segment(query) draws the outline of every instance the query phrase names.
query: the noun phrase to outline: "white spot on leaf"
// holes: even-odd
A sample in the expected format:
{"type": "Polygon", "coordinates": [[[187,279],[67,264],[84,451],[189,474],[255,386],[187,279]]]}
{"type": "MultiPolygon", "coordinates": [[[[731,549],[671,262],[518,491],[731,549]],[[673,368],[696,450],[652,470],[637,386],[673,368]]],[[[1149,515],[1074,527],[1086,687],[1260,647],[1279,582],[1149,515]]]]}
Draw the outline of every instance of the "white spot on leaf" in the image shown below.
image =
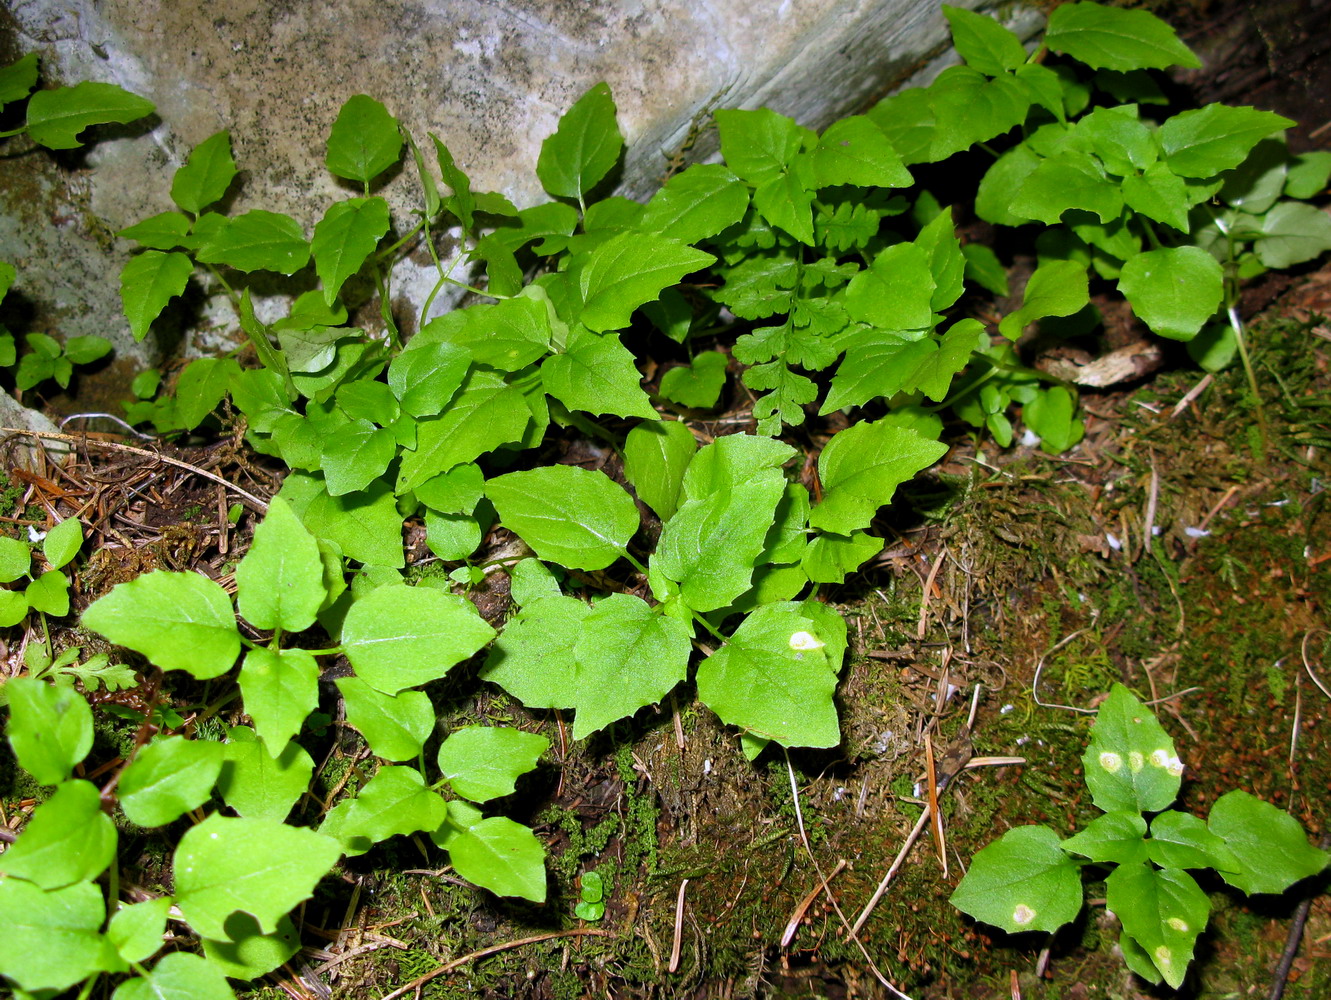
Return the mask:
{"type": "Polygon", "coordinates": [[[793,650],[804,651],[822,649],[826,644],[808,631],[797,631],[790,636],[789,645],[793,650]]]}
{"type": "Polygon", "coordinates": [[[1175,930],[1182,932],[1187,932],[1189,928],[1188,924],[1182,919],[1176,917],[1172,917],[1167,920],[1168,925],[1175,930]]]}
{"type": "Polygon", "coordinates": [[[1157,965],[1166,967],[1172,965],[1172,954],[1169,948],[1165,945],[1161,945],[1154,950],[1154,957],[1157,965]]]}
{"type": "Polygon", "coordinates": [[[1145,764],[1145,760],[1142,754],[1136,750],[1129,753],[1128,759],[1130,770],[1135,774],[1141,771],[1145,764]]]}
{"type": "Polygon", "coordinates": [[[1164,768],[1170,775],[1178,776],[1183,773],[1184,768],[1180,760],[1177,756],[1169,754],[1166,749],[1158,749],[1151,754],[1151,763],[1156,766],[1164,768]]]}
{"type": "Polygon", "coordinates": [[[1099,755],[1099,762],[1102,768],[1112,774],[1117,772],[1122,766],[1122,757],[1117,753],[1105,751],[1099,755]]]}
{"type": "Polygon", "coordinates": [[[1026,925],[1032,922],[1036,915],[1036,911],[1023,903],[1019,903],[1015,908],[1013,912],[1013,921],[1019,925],[1026,925]]]}

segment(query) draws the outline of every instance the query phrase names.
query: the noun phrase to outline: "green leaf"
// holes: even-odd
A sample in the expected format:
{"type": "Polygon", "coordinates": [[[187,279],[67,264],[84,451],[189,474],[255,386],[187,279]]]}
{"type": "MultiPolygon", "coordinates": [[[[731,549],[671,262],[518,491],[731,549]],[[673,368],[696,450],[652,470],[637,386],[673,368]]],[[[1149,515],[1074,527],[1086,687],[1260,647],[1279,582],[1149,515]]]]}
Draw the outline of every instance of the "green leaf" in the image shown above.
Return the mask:
{"type": "Polygon", "coordinates": [[[405,563],[402,539],[403,516],[398,512],[394,493],[386,483],[376,481],[365,491],[330,497],[320,479],[292,473],[285,481],[280,495],[290,499],[306,527],[318,538],[335,543],[345,556],[365,564],[401,568],[405,563]]]}
{"type": "Polygon", "coordinates": [[[191,220],[181,212],[169,211],[156,214],[118,232],[117,236],[137,241],[140,246],[160,250],[168,250],[189,245],[193,239],[190,235],[191,220]]]}
{"type": "Polygon", "coordinates": [[[314,764],[308,753],[295,742],[288,743],[275,758],[253,730],[243,726],[235,726],[228,731],[228,741],[224,746],[224,764],[217,783],[218,790],[227,805],[244,817],[282,822],[307,788],[314,769],[314,764]]]}
{"type": "Polygon", "coordinates": [[[466,174],[457,167],[451,153],[445,144],[432,133],[428,133],[436,148],[436,158],[440,167],[442,180],[453,192],[447,202],[447,207],[459,220],[465,230],[472,230],[474,226],[474,214],[477,208],[477,200],[471,189],[470,181],[466,174]]]}
{"type": "Polygon", "coordinates": [[[988,141],[1022,123],[1029,111],[1031,100],[1028,88],[1007,74],[991,79],[966,65],[944,69],[926,91],[932,118],[926,161],[939,161],[979,143],[988,141]]]}
{"type": "Polygon", "coordinates": [[[845,306],[851,318],[884,330],[921,330],[930,326],[934,314],[930,304],[935,290],[934,278],[926,251],[914,244],[898,244],[879,254],[869,269],[860,272],[846,285],[845,306]]]}
{"type": "Polygon", "coordinates": [[[264,647],[257,647],[247,652],[238,678],[246,710],[253,720],[257,731],[271,751],[280,751],[292,737],[298,734],[305,719],[318,703],[319,666],[312,655],[298,648],[277,651],[264,647]]]}
{"type": "Polygon", "coordinates": [[[74,86],[39,91],[33,94],[28,104],[26,121],[28,134],[33,141],[50,149],[72,149],[81,145],[78,136],[85,128],[99,124],[132,122],[152,114],[155,109],[153,103],[110,83],[85,81],[74,86]]]}
{"type": "Polygon", "coordinates": [[[1022,418],[1030,429],[1039,435],[1046,450],[1051,453],[1058,454],[1076,445],[1084,435],[1084,423],[1076,417],[1076,401],[1071,392],[1062,386],[1053,386],[1046,390],[1041,390],[1023,407],[1022,418]]]}
{"type": "Polygon", "coordinates": [[[510,592],[513,602],[521,607],[547,596],[562,596],[559,583],[553,572],[539,560],[533,557],[527,557],[519,560],[507,569],[510,579],[510,592]]]}
{"type": "Polygon", "coordinates": [[[1331,176],[1331,151],[1322,150],[1299,154],[1289,163],[1285,181],[1284,194],[1290,198],[1308,199],[1315,198],[1324,191],[1331,176]]]}
{"type": "Polygon", "coordinates": [[[183,834],[173,856],[176,903],[190,926],[205,937],[222,940],[229,937],[226,928],[227,918],[238,909],[253,916],[265,933],[275,930],[280,918],[313,893],[314,887],[340,857],[341,851],[336,842],[309,829],[293,827],[273,820],[225,817],[215,813],[183,834]]]}
{"type": "Polygon", "coordinates": [[[764,475],[764,470],[777,470],[797,455],[796,449],[786,443],[758,435],[742,434],[729,434],[718,438],[698,451],[684,473],[681,496],[685,500],[704,500],[718,493],[750,484],[757,479],[770,479],[771,475],[764,475]]]}
{"type": "Polygon", "coordinates": [[[1186,872],[1175,870],[1157,870],[1140,862],[1120,865],[1106,879],[1107,906],[1122,922],[1124,935],[1131,937],[1145,952],[1168,984],[1176,989],[1181,986],[1191,959],[1196,938],[1206,926],[1210,909],[1210,900],[1186,872]]]}
{"type": "Polygon", "coordinates": [[[1287,813],[1243,790],[1234,790],[1220,797],[1212,807],[1208,819],[1209,831],[1222,838],[1240,865],[1237,871],[1220,871],[1223,879],[1244,893],[1281,893],[1298,881],[1321,872],[1331,861],[1331,854],[1311,846],[1300,823],[1287,813]]]}
{"type": "Polygon", "coordinates": [[[522,295],[493,305],[478,305],[464,310],[467,323],[448,336],[450,341],[466,348],[476,362],[505,371],[516,372],[537,361],[550,351],[553,332],[547,301],[522,295]]]}
{"type": "Polygon", "coordinates": [[[93,735],[92,713],[85,699],[69,685],[54,685],[28,677],[14,677],[7,681],[4,690],[9,700],[10,714],[7,736],[20,766],[41,785],[53,785],[64,781],[78,762],[82,761],[92,747],[93,735]]]}
{"type": "Polygon", "coordinates": [[[0,536],[0,582],[12,582],[29,574],[32,567],[32,550],[28,545],[18,539],[7,536],[0,536]]]}
{"type": "Polygon", "coordinates": [[[197,145],[192,151],[185,165],[176,171],[171,186],[171,199],[184,211],[197,215],[223,197],[237,173],[237,168],[232,155],[229,132],[224,130],[216,133],[197,145]]]}
{"type": "Polygon", "coordinates": [[[1008,29],[990,17],[944,4],[943,12],[949,24],[955,49],[969,66],[989,76],[995,76],[1020,68],[1026,61],[1026,52],[1019,38],[1008,29]]]}
{"type": "Polygon", "coordinates": [[[10,978],[22,989],[62,991],[99,972],[124,970],[125,966],[109,940],[99,932],[106,915],[106,906],[101,888],[92,882],[81,882],[55,891],[44,891],[36,885],[16,878],[0,879],[0,911],[6,915],[5,933],[0,936],[0,973],[10,978]]]}
{"type": "Polygon", "coordinates": [[[462,598],[430,587],[382,586],[355,601],[345,618],[342,633],[343,650],[361,679],[387,695],[443,677],[452,667],[473,655],[495,635],[494,630],[479,616],[474,605],[462,598]]]}
{"type": "Polygon", "coordinates": [[[436,416],[442,412],[465,378],[470,364],[470,354],[465,349],[451,343],[439,341],[417,344],[425,330],[410,342],[410,346],[391,360],[388,370],[387,382],[403,411],[415,417],[436,416]]]}
{"type": "Polygon", "coordinates": [[[964,367],[977,348],[983,328],[976,320],[959,320],[940,340],[929,336],[914,340],[871,328],[846,340],[846,355],[834,377],[826,399],[819,412],[824,415],[846,407],[862,405],[875,397],[890,397],[899,392],[921,391],[934,400],[941,401],[945,398],[954,375],[964,367]]]}
{"type": "Polygon", "coordinates": [[[449,842],[448,847],[451,862],[458,873],[469,881],[500,895],[515,896],[543,904],[546,897],[546,879],[543,848],[531,830],[505,817],[489,817],[471,824],[449,842]]]}
{"type": "Polygon", "coordinates": [[[679,586],[679,596],[693,611],[709,611],[726,607],[750,588],[754,564],[764,547],[766,536],[785,491],[785,479],[773,471],[755,479],[746,485],[723,488],[703,498],[685,501],[663,527],[651,568],[679,586]]]}
{"type": "Polygon", "coordinates": [[[1331,216],[1313,205],[1292,201],[1282,201],[1263,216],[1261,222],[1262,237],[1256,241],[1254,249],[1259,260],[1268,268],[1282,269],[1317,258],[1331,247],[1331,216]]]}
{"type": "Polygon", "coordinates": [[[389,206],[384,198],[377,197],[353,198],[334,203],[315,226],[310,248],[314,258],[316,271],[323,285],[324,299],[331,307],[346,280],[357,273],[390,228],[389,206]]]}
{"type": "Polygon", "coordinates": [[[664,521],[669,519],[677,508],[685,471],[699,446],[684,422],[663,420],[641,423],[629,432],[624,447],[624,473],[640,499],[645,503],[664,521]]]}
{"type": "Polygon", "coordinates": [[[393,430],[377,427],[370,420],[358,419],[336,429],[325,439],[320,459],[320,469],[324,472],[326,487],[330,496],[338,496],[363,490],[383,475],[399,451],[393,430]]]}
{"type": "Polygon", "coordinates": [[[624,144],[616,119],[616,107],[607,84],[603,82],[594,85],[561,117],[556,132],[543,141],[536,168],[537,175],[544,189],[553,196],[581,200],[617,163],[624,144]]]}
{"type": "Polygon", "coordinates": [[[676,684],[685,679],[691,647],[689,627],[677,619],[660,614],[634,595],[618,593],[601,600],[582,620],[575,648],[578,671],[569,681],[576,693],[573,739],[582,739],[645,706],[662,700],[676,684]]]}
{"type": "Polygon", "coordinates": [[[132,762],[122,773],[117,789],[121,806],[127,818],[137,825],[150,828],[163,826],[207,802],[222,770],[224,753],[222,745],[210,741],[186,739],[179,736],[159,737],[141,749],[132,762]]]}
{"type": "Polygon", "coordinates": [[[1223,270],[1213,256],[1199,247],[1186,246],[1175,248],[1163,248],[1138,254],[1124,263],[1119,281],[1119,288],[1131,305],[1135,314],[1156,333],[1172,339],[1187,340],[1196,335],[1221,305],[1224,281],[1223,270]]]}
{"type": "Polygon", "coordinates": [[[581,633],[582,623],[592,609],[581,600],[556,594],[524,600],[521,612],[509,619],[493,646],[480,673],[481,678],[499,685],[529,708],[574,708],[579,702],[578,665],[575,648],[581,633]]]}
{"type": "Polygon", "coordinates": [[[1108,812],[1096,818],[1074,836],[1061,842],[1062,850],[1086,857],[1093,861],[1120,864],[1139,864],[1147,859],[1148,850],[1145,836],[1147,828],[1146,822],[1138,812],[1108,812]]]}
{"type": "Polygon", "coordinates": [[[793,119],[764,108],[756,110],[719,110],[714,115],[720,137],[721,151],[728,167],[744,180],[755,187],[776,178],[785,171],[805,142],[816,138],[812,132],[797,125],[793,119]]]}
{"type": "Polygon", "coordinates": [[[680,405],[692,408],[715,408],[725,382],[728,357],[723,353],[716,351],[706,351],[696,356],[690,365],[670,369],[662,376],[660,384],[660,395],[667,399],[680,405]]]}
{"type": "Polygon", "coordinates": [[[347,100],[342,106],[329,134],[325,164],[334,175],[368,186],[377,176],[397,163],[401,155],[403,142],[397,121],[381,103],[366,95],[358,94],[347,100]]]}
{"type": "Polygon", "coordinates": [[[24,599],[31,609],[50,615],[63,616],[68,614],[70,605],[68,589],[69,581],[65,574],[57,570],[51,570],[41,575],[25,588],[24,599]]]}
{"type": "Polygon", "coordinates": [[[624,553],[628,542],[640,524],[639,514],[630,496],[604,473],[561,464],[507,474],[486,481],[486,493],[499,513],[501,521],[534,549],[539,558],[575,569],[598,570],[606,568],[624,553]]]}
{"type": "Polygon", "coordinates": [[[570,263],[570,271],[582,296],[583,306],[577,320],[595,333],[628,327],[633,310],[657,299],[663,289],[676,284],[687,274],[701,269],[714,262],[715,257],[676,240],[641,232],[624,232],[606,240],[585,256],[575,255],[570,263]]]}
{"type": "Polygon", "coordinates": [[[1074,209],[1094,213],[1101,222],[1108,223],[1120,216],[1124,203],[1119,182],[1108,175],[1098,161],[1090,155],[1073,149],[1067,149],[1041,161],[1025,178],[1019,189],[1010,195],[1009,215],[1021,220],[1036,220],[1055,226],[1067,211],[1074,209]]]}
{"type": "Polygon", "coordinates": [[[1160,126],[1157,137],[1169,168],[1176,174],[1185,177],[1207,178],[1240,165],[1259,141],[1277,131],[1295,126],[1294,122],[1280,115],[1247,107],[1231,107],[1219,104],[1211,104],[1202,108],[1186,111],[1171,117],[1160,126]]]}
{"type": "Polygon", "coordinates": [[[744,319],[758,319],[791,310],[794,298],[793,290],[800,281],[801,266],[787,247],[771,252],[760,252],[749,255],[733,266],[721,270],[726,283],[721,289],[710,292],[713,298],[730,308],[737,317],[744,319]]]}
{"type": "Polygon", "coordinates": [[[448,809],[442,798],[427,786],[423,777],[416,769],[410,767],[382,765],[373,778],[362,788],[353,802],[338,835],[344,842],[362,837],[376,843],[395,836],[437,830],[445,821],[448,809]]]}
{"type": "Polygon", "coordinates": [[[483,802],[512,794],[516,789],[517,778],[535,768],[541,755],[548,749],[550,742],[546,737],[512,728],[495,726],[468,726],[454,731],[440,746],[437,761],[440,771],[455,793],[475,802],[483,802]]]}
{"type": "Polygon", "coordinates": [[[29,52],[21,58],[7,66],[0,68],[0,106],[27,97],[37,84],[38,76],[38,58],[36,52],[29,52]]]}
{"type": "Polygon", "coordinates": [[[110,642],[138,651],[163,670],[182,669],[201,681],[222,675],[234,665],[241,644],[229,596],[215,581],[196,573],[156,570],[119,585],[91,605],[83,615],[83,624],[106,637],[110,642]]]}
{"type": "Polygon", "coordinates": [[[454,467],[472,461],[493,449],[521,440],[530,419],[530,412],[519,389],[511,386],[497,373],[473,369],[445,413],[437,419],[422,419],[418,426],[417,450],[403,454],[395,492],[401,494],[454,467]]]}
{"type": "Polygon", "coordinates": [[[232,916],[227,924],[233,940],[217,941],[205,938],[200,940],[205,958],[227,977],[247,981],[256,979],[278,968],[300,950],[300,936],[289,917],[282,917],[278,922],[277,931],[263,935],[254,919],[241,914],[232,916]]]}
{"type": "Polygon", "coordinates": [[[87,335],[69,338],[66,342],[64,351],[65,355],[72,363],[80,365],[93,363],[110,353],[113,348],[111,342],[105,338],[98,335],[87,335]]]}
{"type": "Polygon", "coordinates": [[[834,695],[841,661],[830,662],[826,628],[800,612],[800,604],[767,604],[751,613],[722,647],[701,663],[697,671],[698,697],[725,722],[785,746],[834,747],[841,741],[834,695]]]}
{"type": "Polygon", "coordinates": [[[1001,319],[999,331],[1010,340],[1017,340],[1027,325],[1038,320],[1053,316],[1069,316],[1083,308],[1089,300],[1088,281],[1085,266],[1074,261],[1055,261],[1038,268],[1031,276],[1025,289],[1022,307],[1001,319]]]}
{"type": "Polygon", "coordinates": [[[1222,871],[1238,872],[1242,865],[1219,836],[1209,830],[1205,822],[1193,815],[1175,810],[1167,810],[1154,817],[1150,826],[1151,837],[1146,843],[1149,859],[1160,867],[1177,869],[1196,868],[1212,868],[1222,871]]]}
{"type": "Polygon", "coordinates": [[[62,783],[48,800],[37,806],[18,839],[0,858],[0,870],[11,876],[28,880],[47,890],[56,889],[97,878],[115,859],[117,836],[116,829],[109,816],[102,812],[99,789],[89,781],[75,780],[62,783]]]}
{"type": "Polygon", "coordinates": [[[28,614],[29,606],[24,592],[0,589],[0,627],[8,627],[19,624],[28,614]]]}
{"type": "Polygon", "coordinates": [[[448,472],[428,480],[414,491],[418,500],[433,511],[449,514],[469,514],[474,511],[484,492],[484,480],[482,470],[476,465],[471,463],[455,467],[448,472]]]}
{"type": "Polygon", "coordinates": [[[1202,64],[1168,25],[1144,10],[1127,10],[1086,2],[1061,5],[1050,15],[1044,41],[1051,50],[1068,55],[1093,68],[1126,71],[1141,69],[1164,69],[1174,66],[1198,69],[1202,64]]]}
{"type": "Polygon", "coordinates": [[[1084,903],[1078,865],[1060,848],[1057,833],[1045,826],[1022,826],[1010,830],[975,855],[965,876],[950,898],[951,904],[977,919],[1001,928],[1007,932],[1042,931],[1051,933],[1076,918],[1084,903]]]}
{"type": "Polygon", "coordinates": [[[272,500],[264,520],[256,529],[249,549],[236,568],[237,600],[241,615],[257,628],[299,632],[311,626],[326,596],[322,575],[322,563],[317,542],[301,522],[287,501],[279,496],[272,500]]]}
{"type": "Polygon", "coordinates": [[[347,722],[362,733],[374,754],[384,759],[397,762],[415,759],[421,752],[425,742],[434,729],[436,718],[434,708],[427,694],[419,691],[404,691],[396,695],[388,695],[376,690],[358,677],[338,678],[336,683],[345,703],[347,722]]]}
{"type": "Polygon", "coordinates": [[[196,255],[200,262],[225,264],[243,272],[266,270],[291,275],[305,266],[309,262],[310,250],[299,223],[288,215],[257,209],[231,219],[199,248],[196,255]]]}
{"type": "Polygon", "coordinates": [[[182,429],[192,430],[210,413],[214,410],[229,390],[232,378],[240,374],[239,364],[232,358],[199,358],[190,362],[181,374],[176,384],[176,421],[182,429]]]}
{"type": "Polygon", "coordinates": [[[186,952],[172,952],[162,957],[146,976],[127,980],[115,989],[112,1000],[234,1000],[234,996],[222,971],[205,958],[186,952]]]}
{"type": "Polygon", "coordinates": [[[1115,683],[1099,710],[1088,747],[1082,758],[1087,784],[1096,806],[1106,812],[1122,811],[1153,812],[1166,809],[1178,795],[1183,770],[1172,741],[1151,712],[1122,685],[1115,683]]]}
{"type": "Polygon", "coordinates": [[[945,446],[914,431],[881,420],[856,424],[836,434],[824,448],[819,458],[819,473],[824,491],[824,499],[811,511],[810,526],[843,535],[868,527],[878,508],[890,502],[897,487],[937,461],[947,451],[945,446]]]}
{"type": "Polygon", "coordinates": [[[141,964],[161,949],[169,910],[173,904],[171,896],[159,896],[130,905],[122,904],[109,920],[106,935],[124,961],[141,964]]]}
{"type": "Polygon", "coordinates": [[[1188,211],[1189,204],[1186,182],[1171,171],[1166,164],[1158,162],[1150,165],[1139,175],[1131,175],[1124,178],[1122,184],[1122,193],[1126,205],[1134,211],[1149,218],[1165,223],[1182,232],[1189,232],[1188,211]]]}
{"type": "Polygon", "coordinates": [[[123,310],[135,340],[143,340],[151,325],[171,299],[183,293],[193,270],[193,263],[187,255],[182,253],[165,253],[155,250],[147,250],[129,260],[122,270],[120,288],[123,310]]]}
{"type": "Polygon", "coordinates": [[[578,325],[574,330],[565,352],[549,358],[540,369],[544,390],[571,409],[582,410],[599,415],[608,413],[628,417],[634,416],[654,420],[659,418],[640,382],[642,377],[636,366],[634,356],[615,335],[597,335],[578,325]]]}
{"type": "Polygon", "coordinates": [[[884,549],[885,539],[856,530],[847,536],[822,532],[808,544],[801,558],[801,568],[808,579],[816,583],[842,583],[847,575],[853,572],[884,549]]]}
{"type": "Polygon", "coordinates": [[[784,231],[803,243],[812,245],[814,237],[812,214],[812,205],[814,194],[812,184],[806,177],[792,172],[781,174],[762,183],[754,190],[752,200],[755,211],[770,224],[784,231]]]}
{"type": "Polygon", "coordinates": [[[693,244],[703,239],[716,235],[742,219],[749,204],[749,193],[743,182],[728,168],[719,164],[694,164],[670,178],[649,202],[637,227],[646,232],[655,233],[684,244],[693,244]]]}

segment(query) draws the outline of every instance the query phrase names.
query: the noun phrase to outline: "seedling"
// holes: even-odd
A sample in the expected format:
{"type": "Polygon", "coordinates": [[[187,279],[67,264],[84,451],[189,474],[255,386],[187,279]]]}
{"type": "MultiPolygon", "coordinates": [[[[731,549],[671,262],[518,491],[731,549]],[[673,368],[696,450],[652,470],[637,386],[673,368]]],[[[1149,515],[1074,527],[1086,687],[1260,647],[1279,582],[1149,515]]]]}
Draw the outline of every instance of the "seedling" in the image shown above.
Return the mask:
{"type": "Polygon", "coordinates": [[[976,854],[951,899],[953,905],[975,918],[1013,933],[1032,931],[1054,932],[1076,918],[1084,906],[1082,871],[1110,869],[1105,881],[1108,907],[1121,922],[1120,949],[1128,968],[1152,983],[1181,987],[1210,911],[1210,901],[1188,870],[1213,869],[1229,885],[1248,895],[1279,893],[1327,868],[1331,855],[1310,845],[1301,825],[1290,815],[1240,789],[1226,793],[1214,802],[1206,820],[1170,807],[1179,794],[1184,768],[1172,741],[1150,710],[1122,685],[1115,685],[1101,706],[1082,760],[1086,783],[1094,803],[1104,814],[1066,840],[1048,826],[1018,826],[976,854]]]}

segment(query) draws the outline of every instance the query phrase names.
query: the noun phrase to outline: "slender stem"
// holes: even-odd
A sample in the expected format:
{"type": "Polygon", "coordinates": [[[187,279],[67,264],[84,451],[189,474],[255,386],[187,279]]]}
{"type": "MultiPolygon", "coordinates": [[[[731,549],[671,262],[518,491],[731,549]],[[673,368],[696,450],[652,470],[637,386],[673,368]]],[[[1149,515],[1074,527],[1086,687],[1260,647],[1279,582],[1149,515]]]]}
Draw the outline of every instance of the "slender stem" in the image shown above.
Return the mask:
{"type": "Polygon", "coordinates": [[[720,641],[723,645],[728,643],[728,639],[708,622],[699,613],[695,612],[690,609],[690,613],[695,621],[714,637],[720,641]]]}
{"type": "Polygon", "coordinates": [[[391,256],[398,250],[417,236],[425,227],[425,221],[422,220],[395,243],[383,250],[377,252],[374,256],[376,261],[382,260],[391,256]]]}
{"type": "Polygon", "coordinates": [[[78,996],[77,1000],[86,1000],[90,995],[95,984],[100,978],[100,974],[94,974],[85,980],[78,996]]]}
{"type": "Polygon", "coordinates": [[[1235,336],[1236,344],[1254,402],[1262,450],[1265,455],[1269,445],[1268,430],[1264,409],[1255,376],[1255,370],[1248,351],[1244,326],[1235,306],[1230,304],[1226,309],[1231,328],[1235,336]]]}
{"type": "Polygon", "coordinates": [[[28,131],[28,127],[25,123],[25,125],[12,130],[0,132],[0,139],[12,137],[24,133],[28,131]]]}
{"type": "Polygon", "coordinates": [[[336,655],[343,652],[343,646],[336,646],[327,649],[309,650],[303,650],[311,656],[319,656],[336,655]]]}
{"type": "Polygon", "coordinates": [[[645,565],[638,560],[626,549],[621,553],[625,559],[644,577],[648,576],[648,570],[645,565]]]}

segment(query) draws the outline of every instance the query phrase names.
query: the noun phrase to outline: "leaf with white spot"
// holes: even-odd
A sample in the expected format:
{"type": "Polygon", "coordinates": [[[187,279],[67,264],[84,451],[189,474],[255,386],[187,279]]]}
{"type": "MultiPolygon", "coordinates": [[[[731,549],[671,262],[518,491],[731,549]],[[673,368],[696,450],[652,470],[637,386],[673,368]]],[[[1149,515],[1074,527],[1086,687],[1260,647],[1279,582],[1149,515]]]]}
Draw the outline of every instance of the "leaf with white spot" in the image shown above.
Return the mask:
{"type": "Polygon", "coordinates": [[[1130,936],[1143,950],[1169,985],[1176,989],[1181,985],[1192,957],[1196,938],[1205,927],[1209,916],[1210,900],[1186,872],[1178,870],[1158,870],[1144,863],[1119,865],[1106,879],[1107,906],[1122,922],[1124,934],[1130,936]]]}
{"type": "Polygon", "coordinates": [[[1100,708],[1088,748],[1082,758],[1088,787],[1096,806],[1106,812],[1155,812],[1167,808],[1178,795],[1183,769],[1171,739],[1150,711],[1122,685],[1116,683],[1100,708]]]}
{"type": "Polygon", "coordinates": [[[1079,866],[1061,849],[1057,833],[1045,826],[1022,826],[1011,830],[976,854],[965,876],[950,898],[951,903],[976,919],[1014,933],[1026,931],[1052,932],[1076,918],[1084,903],[1079,866]]]}

